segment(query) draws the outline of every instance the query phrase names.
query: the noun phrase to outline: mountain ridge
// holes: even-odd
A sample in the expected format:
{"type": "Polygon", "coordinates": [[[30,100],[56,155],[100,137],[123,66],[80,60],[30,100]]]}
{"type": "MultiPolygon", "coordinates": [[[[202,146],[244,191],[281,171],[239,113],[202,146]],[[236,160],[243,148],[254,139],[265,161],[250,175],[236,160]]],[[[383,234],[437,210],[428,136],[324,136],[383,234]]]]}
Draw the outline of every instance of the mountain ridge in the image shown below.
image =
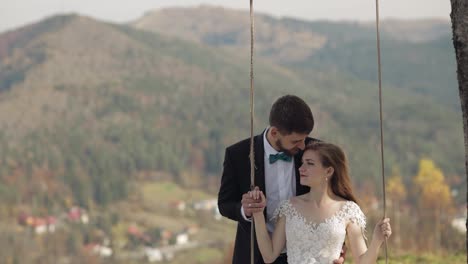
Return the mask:
{"type": "MultiPolygon", "coordinates": [[[[359,79],[376,82],[377,72],[375,24],[359,22],[305,21],[293,18],[278,18],[258,13],[255,17],[255,57],[265,59],[288,68],[313,71],[339,71],[343,74],[353,74],[359,79]]],[[[403,89],[409,88],[420,94],[435,94],[434,99],[457,109],[459,104],[456,83],[454,52],[450,37],[451,31],[449,22],[437,20],[401,21],[390,20],[381,22],[381,36],[383,79],[391,85],[403,89]],[[415,52],[425,52],[426,56],[413,56],[415,52]],[[444,86],[454,87],[446,92],[441,92],[444,86]],[[444,67],[437,64],[442,59],[444,67]]],[[[202,6],[195,8],[174,8],[160,9],[148,12],[141,18],[129,24],[136,28],[203,44],[211,47],[229,50],[234,54],[250,54],[250,24],[248,11],[240,10],[231,10],[226,8],[209,6],[202,6]]]]}

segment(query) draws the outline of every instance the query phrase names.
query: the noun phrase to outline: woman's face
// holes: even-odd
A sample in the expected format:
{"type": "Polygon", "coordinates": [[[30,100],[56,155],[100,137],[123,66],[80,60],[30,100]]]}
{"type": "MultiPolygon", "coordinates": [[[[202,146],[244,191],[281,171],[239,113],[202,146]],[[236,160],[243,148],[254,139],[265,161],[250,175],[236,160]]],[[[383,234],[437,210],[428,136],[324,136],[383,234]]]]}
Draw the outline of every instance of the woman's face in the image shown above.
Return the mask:
{"type": "Polygon", "coordinates": [[[311,187],[326,183],[326,177],[330,177],[332,169],[331,167],[326,168],[322,165],[319,154],[315,151],[311,150],[308,150],[304,152],[302,159],[302,164],[299,169],[300,177],[300,184],[311,187]]]}

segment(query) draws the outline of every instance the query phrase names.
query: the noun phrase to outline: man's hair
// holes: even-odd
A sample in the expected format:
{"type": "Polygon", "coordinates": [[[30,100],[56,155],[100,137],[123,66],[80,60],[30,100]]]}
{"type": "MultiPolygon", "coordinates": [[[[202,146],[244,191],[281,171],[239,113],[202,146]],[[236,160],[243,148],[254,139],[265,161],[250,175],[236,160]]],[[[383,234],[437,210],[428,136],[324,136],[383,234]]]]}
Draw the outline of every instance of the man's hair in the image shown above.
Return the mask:
{"type": "Polygon", "coordinates": [[[314,119],[311,110],[307,104],[300,98],[296,96],[292,95],[285,95],[276,100],[271,109],[269,119],[270,126],[275,126],[279,130],[281,134],[288,135],[294,132],[302,134],[309,134],[312,130],[314,126],[314,119]]]}

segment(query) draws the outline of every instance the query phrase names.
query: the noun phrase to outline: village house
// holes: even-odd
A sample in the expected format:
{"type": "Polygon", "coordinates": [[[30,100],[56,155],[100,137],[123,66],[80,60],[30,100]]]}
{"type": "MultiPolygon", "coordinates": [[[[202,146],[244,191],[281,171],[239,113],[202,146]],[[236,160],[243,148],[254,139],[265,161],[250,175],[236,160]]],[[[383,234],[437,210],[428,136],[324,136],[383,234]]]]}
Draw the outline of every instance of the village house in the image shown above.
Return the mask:
{"type": "Polygon", "coordinates": [[[188,243],[189,241],[189,237],[188,233],[184,231],[185,232],[182,232],[178,234],[176,234],[176,241],[175,239],[176,245],[183,245],[188,243]]]}
{"type": "Polygon", "coordinates": [[[156,248],[146,247],[144,251],[148,262],[161,262],[165,259],[164,258],[163,254],[160,249],[156,248]]]}
{"type": "Polygon", "coordinates": [[[169,203],[169,207],[172,209],[177,209],[175,210],[181,211],[181,212],[186,210],[186,204],[185,202],[181,200],[176,200],[178,201],[173,201],[169,203]]]}
{"type": "Polygon", "coordinates": [[[196,202],[193,204],[193,208],[196,210],[204,210],[208,211],[212,210],[217,207],[217,200],[215,199],[207,199],[209,200],[204,200],[196,202]]]}
{"type": "Polygon", "coordinates": [[[35,217],[27,214],[23,212],[18,217],[18,224],[25,226],[31,227],[34,231],[37,234],[52,233],[56,231],[57,220],[56,218],[52,216],[42,217],[35,217]]]}
{"type": "Polygon", "coordinates": [[[214,217],[218,221],[222,219],[222,215],[220,214],[219,209],[217,203],[217,199],[207,199],[209,200],[204,200],[197,202],[196,201],[193,205],[193,208],[196,210],[201,210],[210,212],[214,217]]]}
{"type": "Polygon", "coordinates": [[[127,234],[136,241],[143,242],[141,243],[147,244],[151,244],[151,237],[146,234],[142,231],[136,226],[134,225],[130,225],[127,230],[127,234]]]}
{"type": "Polygon", "coordinates": [[[88,224],[89,220],[89,217],[85,209],[78,207],[74,206],[76,207],[72,207],[67,214],[67,219],[71,222],[77,223],[88,224]]]}
{"type": "Polygon", "coordinates": [[[106,246],[96,243],[93,243],[85,245],[85,250],[90,253],[101,257],[111,257],[113,253],[113,251],[110,247],[106,246]]]}

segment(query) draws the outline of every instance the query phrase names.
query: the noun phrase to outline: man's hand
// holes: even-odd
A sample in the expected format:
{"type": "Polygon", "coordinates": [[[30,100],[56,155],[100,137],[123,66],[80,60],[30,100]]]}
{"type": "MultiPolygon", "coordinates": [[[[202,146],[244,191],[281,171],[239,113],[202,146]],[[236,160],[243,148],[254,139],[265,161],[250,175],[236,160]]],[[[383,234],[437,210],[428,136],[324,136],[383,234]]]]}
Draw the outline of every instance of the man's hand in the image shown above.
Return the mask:
{"type": "MultiPolygon", "coordinates": [[[[250,216],[251,218],[253,213],[262,212],[265,206],[262,202],[261,197],[254,197],[251,192],[246,192],[248,193],[243,194],[241,202],[245,215],[250,218],[250,216]]],[[[255,187],[254,190],[258,191],[260,187],[255,187]]]]}

